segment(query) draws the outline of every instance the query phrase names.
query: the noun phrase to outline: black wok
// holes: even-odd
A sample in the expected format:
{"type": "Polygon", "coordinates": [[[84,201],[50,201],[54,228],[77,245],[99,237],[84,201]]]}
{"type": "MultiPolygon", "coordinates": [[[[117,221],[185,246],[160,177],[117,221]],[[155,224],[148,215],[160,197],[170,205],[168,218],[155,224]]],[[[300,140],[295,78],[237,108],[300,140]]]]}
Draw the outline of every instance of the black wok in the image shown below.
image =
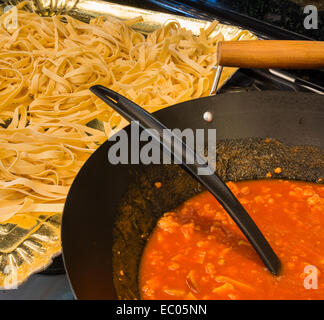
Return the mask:
{"type": "MultiPolygon", "coordinates": [[[[202,187],[187,173],[176,165],[111,165],[107,159],[108,148],[114,143],[108,140],[93,154],[80,171],[71,188],[65,206],[62,225],[62,242],[64,263],[73,290],[77,299],[130,299],[139,298],[138,284],[138,271],[142,250],[159,217],[165,212],[171,210],[190,197],[202,191],[202,187]],[[162,188],[156,189],[153,184],[158,181],[162,183],[162,188]],[[122,269],[125,275],[119,274],[122,269]]],[[[324,97],[315,94],[272,92],[224,94],[178,104],[155,113],[156,117],[169,128],[217,128],[217,173],[225,180],[261,179],[279,165],[284,171],[274,177],[319,182],[324,175],[324,97]],[[202,115],[207,111],[213,112],[213,122],[205,122],[202,115]]],[[[130,137],[129,126],[127,130],[130,137]]]]}

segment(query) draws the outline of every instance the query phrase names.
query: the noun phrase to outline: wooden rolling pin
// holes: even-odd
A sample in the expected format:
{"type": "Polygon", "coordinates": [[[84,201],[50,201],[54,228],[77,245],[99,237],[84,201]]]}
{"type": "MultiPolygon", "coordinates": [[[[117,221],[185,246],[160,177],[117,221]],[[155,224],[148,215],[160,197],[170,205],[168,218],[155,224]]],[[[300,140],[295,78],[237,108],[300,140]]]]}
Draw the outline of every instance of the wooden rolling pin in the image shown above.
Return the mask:
{"type": "Polygon", "coordinates": [[[268,40],[246,40],[241,41],[223,41],[218,44],[218,64],[223,66],[249,68],[260,68],[305,69],[324,68],[324,41],[312,41],[268,40]]]}

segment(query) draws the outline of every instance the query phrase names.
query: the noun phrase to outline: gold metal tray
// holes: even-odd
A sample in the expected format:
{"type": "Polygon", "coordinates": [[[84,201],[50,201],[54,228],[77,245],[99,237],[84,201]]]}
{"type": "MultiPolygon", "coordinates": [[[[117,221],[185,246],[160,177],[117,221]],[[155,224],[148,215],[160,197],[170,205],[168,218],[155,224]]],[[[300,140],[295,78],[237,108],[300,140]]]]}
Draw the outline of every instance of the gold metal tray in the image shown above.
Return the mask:
{"type": "MultiPolygon", "coordinates": [[[[51,264],[53,258],[61,253],[61,244],[60,231],[62,214],[17,214],[1,225],[0,226],[0,289],[10,289],[15,288],[29,277],[33,273],[43,270],[51,264]]],[[[177,20],[181,26],[191,30],[194,34],[198,35],[201,28],[205,28],[209,26],[210,22],[180,16],[141,9],[94,0],[80,0],[79,2],[75,1],[68,1],[70,6],[74,8],[68,14],[80,20],[87,21],[93,17],[100,15],[111,16],[122,20],[131,19],[140,16],[144,17],[144,21],[133,26],[138,31],[144,34],[149,33],[159,28],[165,23],[170,20],[177,20]]],[[[231,40],[242,30],[232,26],[219,24],[214,33],[222,32],[226,40],[231,40]]],[[[219,87],[225,83],[235,72],[236,68],[224,68],[220,81],[219,87]]],[[[254,35],[249,32],[244,34],[244,39],[257,39],[254,35]]],[[[0,5],[0,14],[10,8],[4,4],[0,5]]],[[[50,1],[46,0],[37,0],[42,3],[44,8],[48,7],[50,1]]]]}

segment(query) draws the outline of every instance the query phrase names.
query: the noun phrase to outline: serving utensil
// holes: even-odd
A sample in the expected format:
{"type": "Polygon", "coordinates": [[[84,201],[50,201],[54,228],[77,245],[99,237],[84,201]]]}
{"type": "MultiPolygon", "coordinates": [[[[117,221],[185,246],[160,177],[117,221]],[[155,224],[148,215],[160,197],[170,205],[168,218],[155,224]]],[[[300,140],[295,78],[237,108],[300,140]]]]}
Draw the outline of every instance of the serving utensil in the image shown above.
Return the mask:
{"type": "Polygon", "coordinates": [[[133,102],[113,91],[100,85],[95,85],[89,89],[111,107],[129,121],[139,121],[139,125],[144,129],[155,129],[159,136],[152,136],[156,141],[162,144],[164,150],[173,155],[190,174],[210,191],[228,213],[249,241],[268,269],[273,275],[279,275],[281,264],[279,259],[259,229],[235,196],[227,186],[215,172],[208,175],[198,175],[197,173],[199,168],[206,167],[206,162],[196,153],[191,149],[177,136],[173,135],[174,140],[173,147],[163,143],[163,130],[168,130],[165,126],[150,114],[133,102]]]}

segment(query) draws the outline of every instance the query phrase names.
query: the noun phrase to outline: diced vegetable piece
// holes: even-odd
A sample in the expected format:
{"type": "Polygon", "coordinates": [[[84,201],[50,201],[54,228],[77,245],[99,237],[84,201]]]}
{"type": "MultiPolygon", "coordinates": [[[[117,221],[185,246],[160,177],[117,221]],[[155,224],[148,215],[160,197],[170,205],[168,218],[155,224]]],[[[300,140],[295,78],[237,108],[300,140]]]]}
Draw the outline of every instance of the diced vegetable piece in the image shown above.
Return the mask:
{"type": "Polygon", "coordinates": [[[229,283],[236,286],[237,287],[241,289],[247,290],[251,290],[255,291],[255,289],[251,286],[244,283],[240,281],[238,281],[226,276],[216,276],[215,279],[216,281],[221,282],[229,283]]]}
{"type": "Polygon", "coordinates": [[[165,293],[171,296],[180,297],[178,298],[185,296],[186,292],[182,290],[172,289],[167,289],[163,290],[165,293]]]}
{"type": "Polygon", "coordinates": [[[190,290],[194,292],[194,293],[198,293],[198,284],[195,277],[195,271],[193,270],[191,270],[187,276],[186,282],[190,290]]]}
{"type": "Polygon", "coordinates": [[[197,300],[197,299],[190,291],[184,299],[185,300],[197,300]]]}
{"type": "Polygon", "coordinates": [[[226,283],[216,288],[214,288],[212,292],[214,293],[223,294],[227,292],[225,291],[229,291],[234,289],[234,286],[233,285],[229,283],[226,283]]]}

